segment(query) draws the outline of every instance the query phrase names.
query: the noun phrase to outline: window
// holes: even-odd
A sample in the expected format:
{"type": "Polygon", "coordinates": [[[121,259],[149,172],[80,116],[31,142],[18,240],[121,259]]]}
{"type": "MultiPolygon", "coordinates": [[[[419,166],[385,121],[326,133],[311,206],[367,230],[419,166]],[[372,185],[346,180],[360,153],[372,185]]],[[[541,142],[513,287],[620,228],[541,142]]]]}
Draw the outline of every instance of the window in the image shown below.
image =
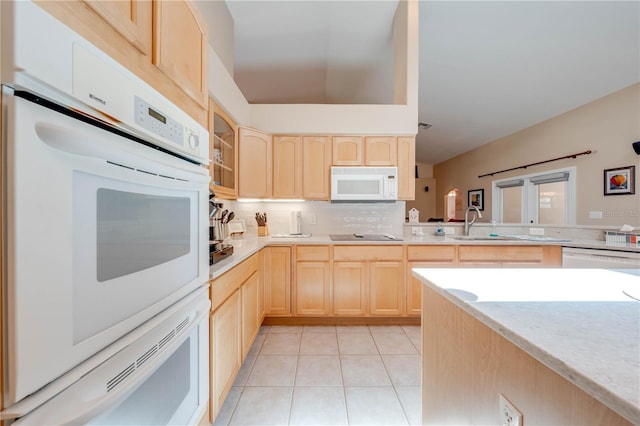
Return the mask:
{"type": "Polygon", "coordinates": [[[498,180],[492,182],[492,208],[494,218],[497,222],[506,223],[521,223],[553,225],[566,225],[575,224],[575,167],[564,169],[556,170],[498,180]]]}

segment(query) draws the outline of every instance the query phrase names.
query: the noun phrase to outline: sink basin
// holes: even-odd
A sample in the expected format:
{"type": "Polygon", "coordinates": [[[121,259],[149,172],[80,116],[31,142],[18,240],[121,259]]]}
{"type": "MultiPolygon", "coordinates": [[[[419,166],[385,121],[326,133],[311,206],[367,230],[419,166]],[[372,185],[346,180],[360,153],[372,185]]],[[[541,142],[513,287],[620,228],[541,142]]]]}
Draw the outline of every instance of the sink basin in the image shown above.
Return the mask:
{"type": "Polygon", "coordinates": [[[504,235],[500,236],[456,236],[450,237],[457,240],[478,241],[506,241],[504,240],[513,241],[517,240],[524,241],[547,242],[568,242],[572,240],[550,237],[539,236],[521,235],[504,235]]]}

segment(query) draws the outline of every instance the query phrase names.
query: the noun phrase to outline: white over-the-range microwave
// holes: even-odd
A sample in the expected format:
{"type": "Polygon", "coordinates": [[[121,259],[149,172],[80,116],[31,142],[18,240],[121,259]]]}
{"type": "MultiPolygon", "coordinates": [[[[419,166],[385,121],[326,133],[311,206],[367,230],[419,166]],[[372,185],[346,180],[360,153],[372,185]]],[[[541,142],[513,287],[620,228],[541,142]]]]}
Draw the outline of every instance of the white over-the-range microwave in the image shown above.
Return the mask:
{"type": "Polygon", "coordinates": [[[398,178],[397,167],[353,166],[349,167],[331,167],[331,202],[392,202],[398,200],[398,178]]]}

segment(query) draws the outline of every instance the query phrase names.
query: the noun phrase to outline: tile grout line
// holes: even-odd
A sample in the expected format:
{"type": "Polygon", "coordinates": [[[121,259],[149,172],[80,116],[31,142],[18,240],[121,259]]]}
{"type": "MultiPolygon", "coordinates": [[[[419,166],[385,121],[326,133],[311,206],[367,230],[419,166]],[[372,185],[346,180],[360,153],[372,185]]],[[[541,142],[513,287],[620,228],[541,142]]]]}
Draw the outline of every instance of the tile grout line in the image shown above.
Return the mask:
{"type": "MultiPolygon", "coordinates": [[[[319,354],[301,354],[302,340],[304,333],[304,327],[302,327],[298,347],[294,372],[292,391],[289,402],[289,408],[287,422],[290,425],[292,421],[294,398],[297,389],[302,386],[298,386],[297,376],[300,366],[300,360],[303,355],[332,355],[323,353],[319,354]]],[[[377,354],[383,365],[384,370],[389,380],[398,404],[400,405],[406,424],[411,424],[408,414],[405,407],[401,401],[395,384],[392,379],[377,342],[370,328],[367,326],[367,332],[358,334],[369,335],[373,341],[377,354]]],[[[336,339],[337,353],[339,364],[341,381],[342,393],[344,400],[344,408],[346,417],[347,425],[351,425],[351,420],[349,417],[348,403],[343,366],[342,357],[346,355],[358,355],[356,354],[343,354],[340,346],[338,336],[342,334],[352,334],[350,333],[338,333],[337,328],[335,333],[319,333],[334,335],[336,339]]],[[[262,351],[268,335],[272,334],[272,328],[271,327],[264,332],[265,337],[255,355],[255,359],[250,369],[247,373],[247,377],[244,385],[240,386],[240,394],[231,411],[229,418],[225,424],[229,425],[238,408],[239,402],[246,388],[259,356],[263,355],[262,351]]],[[[404,328],[401,328],[404,336],[411,341],[413,348],[415,345],[404,328]]],[[[418,356],[420,352],[418,349],[418,356]]]]}

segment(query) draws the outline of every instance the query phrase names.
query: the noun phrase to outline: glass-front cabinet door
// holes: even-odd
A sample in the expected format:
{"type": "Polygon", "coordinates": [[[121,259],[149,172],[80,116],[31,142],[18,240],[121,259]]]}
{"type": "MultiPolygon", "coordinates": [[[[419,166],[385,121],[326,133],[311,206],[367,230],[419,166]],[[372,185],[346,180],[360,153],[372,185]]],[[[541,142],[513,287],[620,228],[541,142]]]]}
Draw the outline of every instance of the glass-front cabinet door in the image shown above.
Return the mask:
{"type": "Polygon", "coordinates": [[[236,150],[237,126],[221,108],[210,98],[209,101],[209,119],[210,151],[211,161],[209,166],[211,178],[210,188],[215,193],[217,197],[224,198],[233,199],[237,198],[237,155],[236,150]]]}

